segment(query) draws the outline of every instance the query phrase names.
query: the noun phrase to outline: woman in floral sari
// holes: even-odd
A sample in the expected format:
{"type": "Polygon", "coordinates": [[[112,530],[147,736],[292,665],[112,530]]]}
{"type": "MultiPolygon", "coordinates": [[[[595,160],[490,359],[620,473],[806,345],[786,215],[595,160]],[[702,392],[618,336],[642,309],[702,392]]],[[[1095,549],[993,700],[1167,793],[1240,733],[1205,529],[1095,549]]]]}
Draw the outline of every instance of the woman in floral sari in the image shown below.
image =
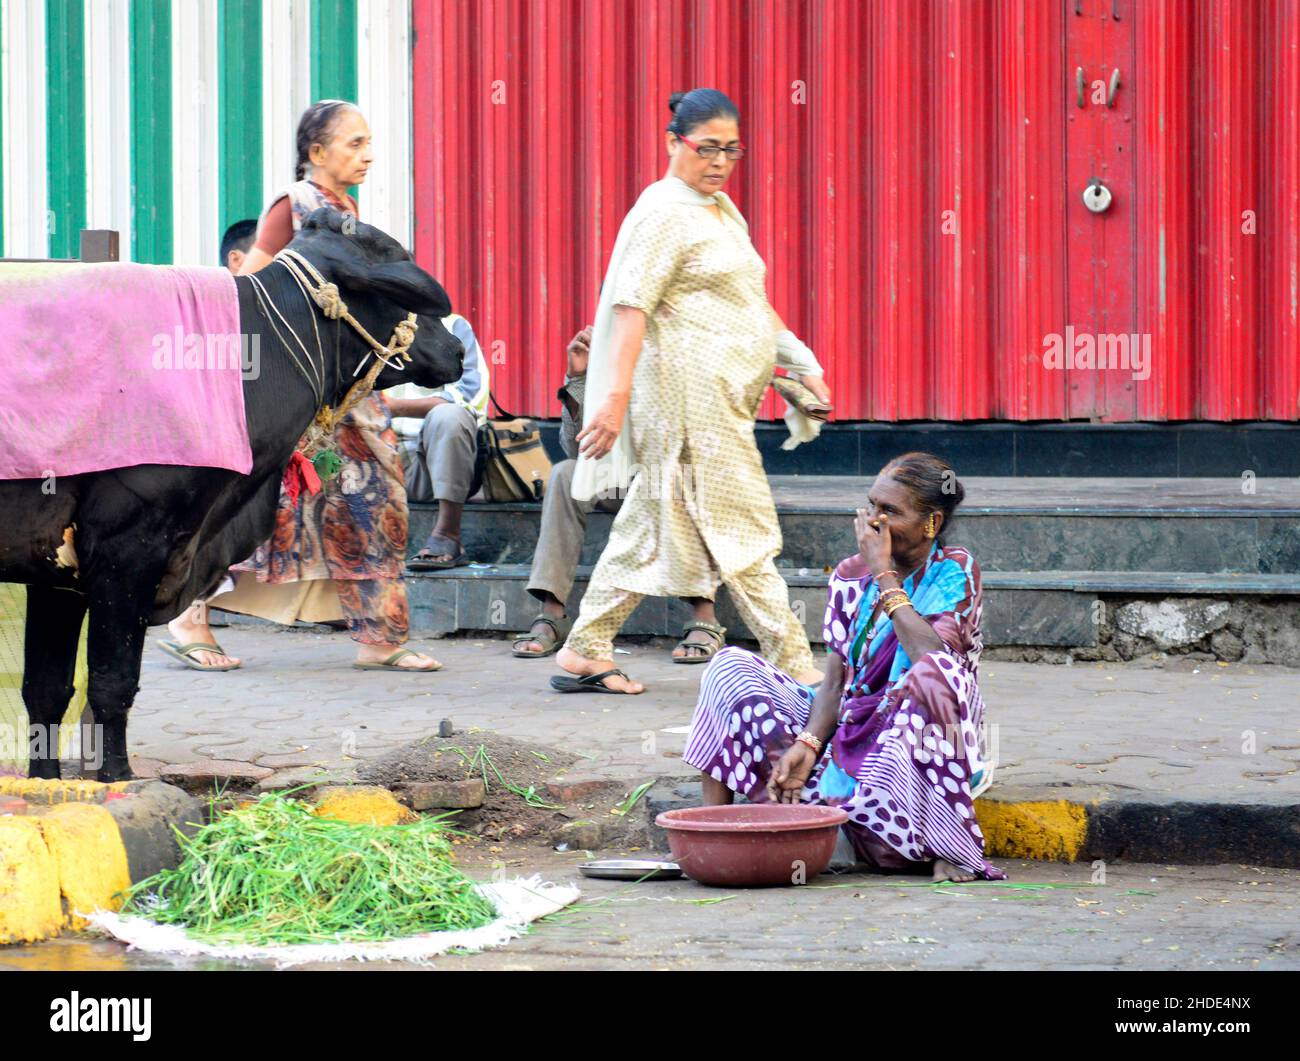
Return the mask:
{"type": "MultiPolygon", "coordinates": [[[[236,589],[209,599],[211,607],[262,617],[277,622],[345,620],[358,651],[353,666],[360,669],[428,672],[442,669],[438,660],[408,648],[409,608],[403,579],[408,528],[405,478],[387,401],[372,392],[340,421],[329,444],[340,462],[337,474],[325,480],[317,494],[302,488],[295,494],[282,487],[272,537],[249,559],[235,567],[236,589]]],[[[296,181],[274,198],[259,222],[256,242],[241,267],[240,275],[252,275],[272,264],[314,210],[326,207],[357,216],[359,207],[347,189],[363,183],[372,160],[370,129],[356,106],[343,100],[323,100],[312,105],[301,117],[297,135],[296,181]]],[[[175,641],[159,642],[165,653],[196,669],[224,671],[238,667],[241,660],[227,655],[214,640],[202,605],[168,624],[175,641]]]]}
{"type": "Polygon", "coordinates": [[[966,549],[942,544],[941,535],[965,493],[948,464],[930,454],[908,453],[892,461],[880,472],[855,523],[860,552],[840,563],[830,579],[824,634],[829,661],[826,677],[814,694],[751,653],[731,647],[720,652],[705,673],[684,759],[704,773],[705,803],[729,803],[738,792],[752,801],[804,802],[839,806],[850,815],[844,829],[859,859],[880,869],[897,870],[932,862],[934,880],[1005,879],[1005,874],[985,860],[982,834],[974,815],[972,796],[988,770],[979,750],[984,708],[976,680],[981,641],[982,590],[979,567],[966,549]]]}

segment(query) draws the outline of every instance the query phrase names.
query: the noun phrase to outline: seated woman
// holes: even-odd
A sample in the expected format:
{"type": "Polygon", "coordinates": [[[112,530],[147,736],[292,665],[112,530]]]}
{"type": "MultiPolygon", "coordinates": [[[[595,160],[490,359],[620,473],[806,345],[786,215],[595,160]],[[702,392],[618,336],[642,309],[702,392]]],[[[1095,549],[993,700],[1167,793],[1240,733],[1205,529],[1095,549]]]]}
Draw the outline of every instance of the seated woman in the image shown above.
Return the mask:
{"type": "Polygon", "coordinates": [[[946,462],[928,453],[908,453],[893,460],[880,472],[854,524],[860,552],[840,563],[830,579],[824,634],[830,666],[816,691],[794,681],[758,656],[733,647],[721,650],[705,672],[684,759],[703,772],[706,804],[725,804],[738,792],[751,801],[802,802],[839,806],[850,815],[844,828],[860,860],[893,871],[932,862],[934,880],[1005,879],[1005,874],[985,860],[982,833],[974,817],[972,793],[989,769],[979,756],[983,706],[976,680],[981,641],[982,590],[979,567],[967,550],[941,543],[965,491],[946,462]]]}

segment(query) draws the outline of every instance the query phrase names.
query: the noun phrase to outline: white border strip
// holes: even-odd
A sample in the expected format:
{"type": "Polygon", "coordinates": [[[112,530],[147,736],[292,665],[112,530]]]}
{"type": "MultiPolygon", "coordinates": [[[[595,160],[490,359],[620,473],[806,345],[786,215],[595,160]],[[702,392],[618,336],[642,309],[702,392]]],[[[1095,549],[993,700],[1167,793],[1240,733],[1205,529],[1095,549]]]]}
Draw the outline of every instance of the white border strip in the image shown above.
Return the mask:
{"type": "Polygon", "coordinates": [[[216,0],[172,0],[172,120],[173,264],[219,266],[220,225],[219,208],[218,71],[217,67],[218,33],[216,0]]]}
{"type": "Polygon", "coordinates": [[[129,47],[129,0],[85,0],[85,91],[87,195],[86,227],[92,229],[113,229],[119,232],[119,252],[122,260],[131,260],[131,133],[129,47]]]}
{"type": "Polygon", "coordinates": [[[104,909],[86,914],[87,920],[96,928],[145,953],[219,957],[229,960],[257,960],[275,962],[280,968],[320,961],[403,961],[424,963],[453,949],[475,952],[503,946],[524,934],[528,924],[555,913],[581,898],[579,887],[546,882],[535,876],[477,885],[479,891],[493,903],[501,916],[481,928],[432,932],[383,942],[281,945],[212,944],[194,940],[179,925],[151,922],[144,915],[121,915],[104,909]]]}
{"type": "Polygon", "coordinates": [[[262,70],[263,128],[263,208],[292,182],[296,155],[295,135],[299,118],[310,104],[311,14],[308,0],[263,0],[262,70]]]}
{"type": "Polygon", "coordinates": [[[55,221],[50,216],[48,197],[47,150],[46,15],[44,0],[1,0],[0,17],[3,21],[3,54],[0,58],[0,105],[3,109],[3,192],[4,240],[3,256],[42,258],[49,257],[49,234],[55,221]]]}
{"type": "Polygon", "coordinates": [[[413,178],[412,151],[410,4],[405,0],[358,0],[358,104],[371,126],[375,158],[364,186],[363,217],[392,236],[409,249],[413,246],[412,182],[413,178]]]}

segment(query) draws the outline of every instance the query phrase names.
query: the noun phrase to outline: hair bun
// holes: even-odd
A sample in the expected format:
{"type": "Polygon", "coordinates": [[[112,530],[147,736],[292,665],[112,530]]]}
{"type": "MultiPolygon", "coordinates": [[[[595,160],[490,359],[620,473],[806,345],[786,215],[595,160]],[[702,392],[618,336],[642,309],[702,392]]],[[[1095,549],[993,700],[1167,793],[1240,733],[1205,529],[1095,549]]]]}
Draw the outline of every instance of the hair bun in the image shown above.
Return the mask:
{"type": "Polygon", "coordinates": [[[687,92],[675,92],[670,95],[668,102],[669,111],[675,113],[680,103],[686,96],[687,92]]]}

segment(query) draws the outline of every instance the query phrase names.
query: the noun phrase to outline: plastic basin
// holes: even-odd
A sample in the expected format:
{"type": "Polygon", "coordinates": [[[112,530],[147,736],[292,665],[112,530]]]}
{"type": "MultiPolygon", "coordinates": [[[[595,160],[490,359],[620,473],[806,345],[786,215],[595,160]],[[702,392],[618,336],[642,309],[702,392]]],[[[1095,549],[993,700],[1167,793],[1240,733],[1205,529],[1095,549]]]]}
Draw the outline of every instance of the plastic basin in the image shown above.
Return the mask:
{"type": "Polygon", "coordinates": [[[656,823],[666,830],[673,858],[687,876],[703,884],[724,887],[787,886],[801,884],[826,869],[833,855],[839,827],[849,816],[839,808],[811,805],[779,804],[737,804],[666,811],[657,816],[656,823]]]}

